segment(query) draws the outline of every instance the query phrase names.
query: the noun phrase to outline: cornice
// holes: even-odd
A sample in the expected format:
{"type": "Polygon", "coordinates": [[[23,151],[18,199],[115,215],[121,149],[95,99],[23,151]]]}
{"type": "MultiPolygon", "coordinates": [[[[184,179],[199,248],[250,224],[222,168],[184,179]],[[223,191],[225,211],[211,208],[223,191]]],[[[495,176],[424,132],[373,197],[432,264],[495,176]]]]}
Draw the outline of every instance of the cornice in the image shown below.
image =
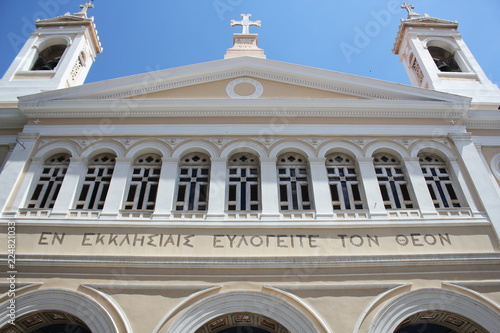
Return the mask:
{"type": "Polygon", "coordinates": [[[463,118],[468,110],[468,105],[457,105],[446,102],[391,100],[393,101],[381,100],[307,99],[267,99],[245,100],[219,99],[144,99],[127,102],[122,100],[91,100],[53,101],[42,103],[24,103],[20,109],[29,118],[46,118],[119,117],[160,117],[233,116],[259,117],[264,116],[283,116],[287,115],[311,117],[343,117],[347,116],[356,117],[399,117],[406,118],[410,117],[443,118],[463,118]]]}
{"type": "Polygon", "coordinates": [[[496,120],[489,120],[491,121],[483,120],[475,120],[463,119],[463,124],[466,128],[477,129],[500,129],[500,121],[496,120]]]}
{"type": "Polygon", "coordinates": [[[209,267],[213,269],[222,268],[251,268],[255,267],[280,269],[300,266],[301,267],[327,268],[356,267],[388,267],[425,266],[468,265],[472,271],[476,265],[500,265],[500,253],[474,254],[459,254],[439,255],[435,254],[423,255],[377,256],[336,256],[314,257],[309,256],[299,257],[167,257],[110,256],[89,256],[59,255],[16,255],[17,262],[24,267],[34,266],[67,267],[122,267],[145,268],[204,268],[209,267]]]}
{"type": "Polygon", "coordinates": [[[3,129],[21,129],[26,125],[26,121],[0,121],[0,128],[3,129]]]}

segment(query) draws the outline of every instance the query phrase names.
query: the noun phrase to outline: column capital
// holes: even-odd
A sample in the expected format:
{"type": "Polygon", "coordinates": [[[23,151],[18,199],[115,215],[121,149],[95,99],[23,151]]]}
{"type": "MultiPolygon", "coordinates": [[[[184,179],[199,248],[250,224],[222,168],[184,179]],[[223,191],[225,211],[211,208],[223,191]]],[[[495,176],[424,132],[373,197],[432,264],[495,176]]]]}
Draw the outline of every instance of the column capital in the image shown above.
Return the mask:
{"type": "Polygon", "coordinates": [[[175,163],[177,164],[179,162],[180,158],[178,157],[162,157],[161,159],[163,163],[175,163]]]}
{"type": "Polygon", "coordinates": [[[472,137],[471,133],[450,133],[449,132],[448,137],[455,142],[470,142],[472,141],[472,137]]]}
{"type": "Polygon", "coordinates": [[[373,163],[373,157],[360,157],[355,160],[359,163],[357,164],[366,163],[373,163]]]}
{"type": "Polygon", "coordinates": [[[88,163],[88,159],[87,158],[79,157],[70,157],[70,163],[74,164],[75,163],[82,163],[86,164],[88,163]]]}
{"type": "Polygon", "coordinates": [[[277,159],[277,157],[261,157],[260,160],[261,163],[276,163],[277,159]]]}
{"type": "Polygon", "coordinates": [[[309,163],[320,163],[325,164],[326,160],[326,157],[319,157],[317,158],[309,158],[309,163]]]}
{"type": "Polygon", "coordinates": [[[401,159],[406,163],[418,163],[419,165],[420,161],[419,163],[419,158],[417,157],[406,157],[401,159]]]}
{"type": "Polygon", "coordinates": [[[40,133],[27,133],[22,132],[18,133],[18,139],[21,140],[38,140],[40,137],[40,133]]]}
{"type": "Polygon", "coordinates": [[[211,163],[226,163],[228,159],[227,157],[212,157],[211,159],[210,157],[211,163]]]}
{"type": "Polygon", "coordinates": [[[131,163],[133,162],[133,158],[115,158],[115,162],[116,164],[120,163],[124,164],[127,163],[131,163]]]}

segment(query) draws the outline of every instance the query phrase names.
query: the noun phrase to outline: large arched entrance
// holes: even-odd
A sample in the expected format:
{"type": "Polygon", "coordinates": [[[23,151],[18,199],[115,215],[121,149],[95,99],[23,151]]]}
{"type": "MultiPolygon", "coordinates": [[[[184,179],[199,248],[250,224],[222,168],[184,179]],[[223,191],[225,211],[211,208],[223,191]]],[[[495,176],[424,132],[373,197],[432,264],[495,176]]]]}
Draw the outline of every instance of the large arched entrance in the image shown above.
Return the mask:
{"type": "Polygon", "coordinates": [[[87,295],[70,290],[49,288],[31,291],[17,295],[15,300],[16,310],[15,326],[10,324],[11,318],[9,310],[7,307],[9,300],[0,304],[0,333],[42,333],[53,332],[108,333],[129,332],[128,329],[119,330],[113,319],[105,308],[87,295]],[[21,330],[22,325],[23,323],[26,327],[21,330]],[[34,330],[33,327],[39,328],[41,330],[34,330]],[[72,327],[76,330],[67,330],[72,327]]]}
{"type": "Polygon", "coordinates": [[[444,311],[424,311],[411,316],[402,322],[395,331],[394,333],[468,333],[472,332],[477,333],[489,333],[478,324],[471,320],[457,314],[444,311]]]}
{"type": "Polygon", "coordinates": [[[289,330],[276,321],[262,315],[251,313],[232,313],[230,314],[222,315],[210,321],[196,331],[196,333],[289,333],[289,330]]]}
{"type": "MultiPolygon", "coordinates": [[[[261,292],[251,291],[232,291],[214,295],[200,300],[184,310],[166,331],[170,333],[184,332],[207,333],[316,333],[319,331],[310,320],[306,314],[288,302],[278,297],[261,292]]],[[[157,326],[154,332],[159,332],[168,317],[165,317],[157,326]]]]}
{"type": "Polygon", "coordinates": [[[27,314],[15,320],[15,325],[8,324],[2,328],[0,328],[0,333],[41,333],[64,332],[68,332],[91,333],[91,331],[83,321],[76,317],[67,313],[59,311],[41,311],[27,314]]]}
{"type": "MultiPolygon", "coordinates": [[[[370,325],[368,333],[477,333],[489,333],[498,332],[498,325],[500,318],[498,307],[487,299],[478,297],[473,298],[458,292],[444,289],[427,288],[409,292],[396,297],[380,309],[370,325]]],[[[468,292],[463,287],[461,291],[468,292]]]]}

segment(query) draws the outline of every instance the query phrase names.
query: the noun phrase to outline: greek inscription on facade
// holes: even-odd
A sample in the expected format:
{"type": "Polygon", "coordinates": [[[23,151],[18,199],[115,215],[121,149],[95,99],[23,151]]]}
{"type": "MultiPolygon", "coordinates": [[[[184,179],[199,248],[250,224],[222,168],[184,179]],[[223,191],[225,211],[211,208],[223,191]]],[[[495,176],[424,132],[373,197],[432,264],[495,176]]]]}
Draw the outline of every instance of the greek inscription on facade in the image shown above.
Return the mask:
{"type": "Polygon", "coordinates": [[[320,235],[263,235],[262,236],[256,235],[251,236],[247,235],[214,235],[212,244],[213,248],[236,248],[245,247],[256,248],[263,247],[270,248],[268,247],[287,248],[319,248],[318,239],[320,235]]]}
{"type": "MultiPolygon", "coordinates": [[[[408,246],[416,247],[437,246],[443,246],[452,245],[451,239],[448,233],[429,234],[413,233],[408,234],[399,234],[394,237],[394,242],[399,246],[405,247],[408,246]]],[[[379,236],[375,235],[356,235],[338,234],[337,236],[341,242],[342,248],[355,247],[380,247],[380,243],[379,236]]]]}

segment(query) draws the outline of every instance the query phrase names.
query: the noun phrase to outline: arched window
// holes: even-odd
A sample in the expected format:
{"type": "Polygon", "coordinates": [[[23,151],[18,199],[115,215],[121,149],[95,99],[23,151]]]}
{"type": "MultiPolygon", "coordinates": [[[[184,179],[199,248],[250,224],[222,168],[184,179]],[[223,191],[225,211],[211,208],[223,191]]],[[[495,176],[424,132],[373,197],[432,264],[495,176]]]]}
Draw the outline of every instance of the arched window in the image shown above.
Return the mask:
{"type": "Polygon", "coordinates": [[[428,50],[438,69],[443,72],[461,72],[461,69],[456,61],[453,53],[443,48],[436,46],[428,46],[428,50]]]}
{"type": "Polygon", "coordinates": [[[228,179],[227,202],[227,209],[230,211],[256,211],[260,209],[259,195],[260,191],[260,183],[259,160],[255,155],[248,153],[239,153],[232,156],[228,161],[228,179]]]}
{"type": "Polygon", "coordinates": [[[277,161],[278,182],[279,188],[280,209],[284,211],[292,211],[309,210],[313,209],[309,184],[310,184],[307,161],[302,155],[295,153],[287,153],[281,155],[277,161]]]}
{"type": "Polygon", "coordinates": [[[99,210],[103,208],[108,191],[115,164],[115,156],[109,153],[106,153],[95,156],[90,160],[80,194],[76,203],[76,209],[82,209],[99,210]]]}
{"type": "Polygon", "coordinates": [[[57,44],[55,45],[49,46],[38,52],[38,56],[34,64],[30,70],[54,70],[61,58],[67,46],[63,44],[57,44]]]}
{"type": "Polygon", "coordinates": [[[133,166],[132,176],[129,185],[128,193],[126,198],[125,207],[126,210],[154,210],[158,186],[161,167],[161,156],[154,154],[144,154],[136,159],[133,166]]]}
{"type": "Polygon", "coordinates": [[[209,157],[201,153],[190,153],[181,159],[179,169],[179,174],[175,207],[175,211],[206,211],[208,204],[208,193],[210,169],[210,161],[209,157]]]}
{"type": "Polygon", "coordinates": [[[419,161],[431,196],[435,207],[438,208],[444,208],[461,207],[459,199],[455,190],[453,182],[447,170],[446,162],[437,156],[430,154],[419,154],[419,161]]]}
{"type": "Polygon", "coordinates": [[[329,184],[331,195],[333,210],[345,210],[364,209],[364,207],[360,192],[359,183],[356,169],[355,160],[346,154],[338,153],[327,155],[326,161],[326,165],[329,184]]]}
{"type": "Polygon", "coordinates": [[[44,162],[42,172],[39,179],[36,184],[31,195],[30,199],[27,203],[27,208],[44,209],[52,209],[56,200],[65,175],[70,162],[70,155],[66,153],[62,153],[51,156],[44,162]]]}
{"type": "Polygon", "coordinates": [[[386,209],[403,209],[414,208],[412,199],[411,198],[403,167],[398,159],[390,154],[384,153],[381,153],[374,155],[373,159],[378,182],[384,203],[386,209]]]}

